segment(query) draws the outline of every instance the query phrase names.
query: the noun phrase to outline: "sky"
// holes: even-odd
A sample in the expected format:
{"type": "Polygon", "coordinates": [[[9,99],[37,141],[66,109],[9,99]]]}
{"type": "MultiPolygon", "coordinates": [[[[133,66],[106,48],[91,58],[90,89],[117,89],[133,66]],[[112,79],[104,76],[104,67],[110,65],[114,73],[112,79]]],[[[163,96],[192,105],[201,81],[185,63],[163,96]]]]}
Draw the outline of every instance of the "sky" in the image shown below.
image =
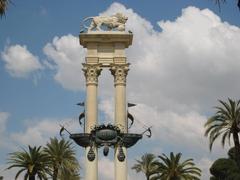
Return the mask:
{"type": "MultiPolygon", "coordinates": [[[[105,15],[113,15],[119,11],[129,17],[125,28],[133,32],[133,44],[126,50],[128,61],[131,65],[127,78],[127,101],[139,104],[129,110],[134,116],[136,120],[130,132],[139,133],[144,131],[144,125],[152,127],[153,136],[149,140],[146,136],[134,146],[128,150],[128,174],[129,180],[137,179],[141,180],[145,179],[143,174],[134,172],[130,167],[145,153],[153,153],[157,155],[182,152],[184,159],[193,158],[198,167],[202,169],[202,180],[209,179],[209,168],[215,159],[222,157],[227,157],[226,153],[230,146],[226,145],[225,150],[221,147],[220,142],[215,142],[212,153],[208,147],[208,140],[204,135],[204,123],[215,111],[214,106],[218,105],[218,99],[227,100],[227,98],[239,99],[240,86],[239,82],[240,54],[239,48],[240,36],[240,14],[234,1],[229,1],[220,8],[211,0],[188,0],[180,1],[176,0],[128,1],[99,1],[95,0],[83,1],[74,0],[70,1],[42,0],[35,1],[27,0],[18,1],[12,0],[5,17],[0,20],[0,174],[7,180],[13,180],[16,170],[5,171],[8,153],[25,148],[29,145],[45,145],[49,138],[55,136],[59,138],[59,124],[64,124],[70,132],[83,132],[78,123],[77,118],[82,109],[75,104],[85,100],[85,80],[82,70],[82,65],[86,51],[80,46],[78,37],[83,19],[90,16],[105,15]]],[[[108,70],[104,70],[99,78],[99,123],[113,123],[114,103],[114,95],[113,78],[108,70]]],[[[113,149],[108,157],[99,156],[99,179],[110,180],[114,179],[113,149]]],[[[84,177],[84,149],[76,146],[79,161],[82,167],[81,173],[84,177]]],[[[64,138],[68,138],[66,133],[64,138]]]]}

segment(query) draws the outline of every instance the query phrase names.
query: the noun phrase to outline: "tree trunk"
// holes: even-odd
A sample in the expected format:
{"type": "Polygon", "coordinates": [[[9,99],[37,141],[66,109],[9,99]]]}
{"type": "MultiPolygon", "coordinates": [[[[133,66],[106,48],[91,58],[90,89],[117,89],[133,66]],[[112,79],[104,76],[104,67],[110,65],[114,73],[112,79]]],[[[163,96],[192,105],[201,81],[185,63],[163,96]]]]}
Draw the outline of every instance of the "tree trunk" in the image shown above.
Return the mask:
{"type": "Polygon", "coordinates": [[[35,175],[31,175],[30,177],[29,175],[29,180],[35,180],[35,175]]]}
{"type": "Polygon", "coordinates": [[[53,180],[57,180],[58,172],[58,168],[54,167],[53,176],[53,180]]]}
{"type": "Polygon", "coordinates": [[[240,168],[240,146],[238,134],[237,132],[233,132],[233,137],[235,148],[235,155],[237,162],[237,163],[240,168]]]}
{"type": "Polygon", "coordinates": [[[150,180],[150,176],[148,175],[146,175],[147,180],[150,180]]]}

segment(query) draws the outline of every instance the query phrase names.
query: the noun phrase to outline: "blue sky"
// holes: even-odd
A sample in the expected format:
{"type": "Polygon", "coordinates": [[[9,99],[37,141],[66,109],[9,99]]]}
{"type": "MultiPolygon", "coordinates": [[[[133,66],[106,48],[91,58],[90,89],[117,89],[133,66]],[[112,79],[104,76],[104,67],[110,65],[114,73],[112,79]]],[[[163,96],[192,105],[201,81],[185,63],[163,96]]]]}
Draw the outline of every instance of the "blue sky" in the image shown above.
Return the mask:
{"type": "MultiPolygon", "coordinates": [[[[90,1],[35,1],[25,0],[23,1],[14,1],[9,7],[5,17],[0,20],[0,135],[0,175],[3,174],[9,180],[13,178],[14,172],[4,171],[7,153],[30,144],[40,145],[47,141],[49,137],[58,135],[58,123],[69,124],[71,131],[79,131],[76,118],[81,110],[74,104],[85,99],[85,87],[81,64],[84,60],[84,51],[78,43],[78,36],[82,19],[102,13],[106,15],[114,14],[119,11],[124,13],[128,16],[127,29],[133,31],[134,36],[133,45],[127,50],[128,60],[132,65],[128,77],[128,100],[140,104],[131,110],[136,118],[145,124],[154,126],[153,131],[154,135],[151,140],[145,138],[129,151],[129,168],[133,164],[135,159],[146,152],[157,153],[182,152],[184,157],[193,157],[203,170],[203,180],[208,177],[207,169],[214,159],[225,154],[218,142],[210,155],[207,145],[207,139],[203,137],[203,124],[214,111],[213,106],[217,104],[217,99],[239,98],[240,86],[238,82],[240,62],[239,43],[240,38],[239,21],[240,14],[234,1],[230,1],[221,7],[221,13],[215,3],[209,0],[161,1],[90,1]]],[[[99,87],[99,105],[101,122],[109,122],[113,116],[113,94],[112,79],[109,72],[104,71],[101,76],[99,87]]],[[[113,169],[111,160],[100,157],[100,179],[112,179],[113,174],[106,171],[106,167],[113,169]]],[[[141,174],[137,175],[129,169],[129,178],[145,179],[141,174]]],[[[138,122],[131,131],[140,132],[144,130],[138,122]]],[[[78,151],[80,161],[83,162],[83,149],[78,151]]]]}

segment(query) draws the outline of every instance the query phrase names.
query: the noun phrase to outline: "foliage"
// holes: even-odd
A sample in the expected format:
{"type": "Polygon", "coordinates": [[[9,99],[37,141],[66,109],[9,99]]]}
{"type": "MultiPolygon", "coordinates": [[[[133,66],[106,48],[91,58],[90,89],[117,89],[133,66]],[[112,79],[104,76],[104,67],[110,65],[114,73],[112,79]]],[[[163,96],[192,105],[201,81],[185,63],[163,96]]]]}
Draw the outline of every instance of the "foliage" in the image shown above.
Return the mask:
{"type": "Polygon", "coordinates": [[[230,139],[232,134],[235,148],[236,157],[239,159],[240,149],[239,139],[238,134],[240,130],[239,128],[240,114],[240,100],[236,101],[229,99],[228,98],[228,102],[226,102],[219,100],[221,106],[219,106],[215,107],[217,111],[216,111],[215,115],[209,118],[205,125],[204,125],[206,129],[205,132],[205,136],[209,136],[209,142],[210,140],[209,147],[211,151],[212,149],[213,144],[217,138],[221,136],[222,140],[221,141],[223,147],[225,144],[226,138],[230,144],[230,139]]]}
{"type": "Polygon", "coordinates": [[[214,178],[218,180],[224,179],[233,180],[240,179],[239,167],[238,167],[236,162],[233,160],[231,159],[221,158],[217,160],[213,163],[213,164],[210,169],[211,174],[213,175],[212,179],[214,179],[214,178]]]}
{"type": "Polygon", "coordinates": [[[229,149],[228,154],[229,159],[231,159],[237,162],[235,151],[235,147],[233,147],[229,149]]]}
{"type": "Polygon", "coordinates": [[[53,180],[58,180],[56,179],[63,180],[67,179],[70,180],[80,180],[79,171],[80,167],[76,158],[75,153],[73,149],[71,141],[66,141],[62,138],[60,141],[56,138],[50,138],[50,141],[42,151],[41,145],[40,147],[33,147],[33,149],[30,145],[28,151],[24,150],[10,153],[10,157],[7,162],[11,165],[6,169],[16,168],[20,168],[15,177],[16,180],[22,172],[26,171],[24,178],[24,180],[34,180],[36,175],[40,179],[47,179],[47,175],[51,176],[53,180]]]}
{"type": "Polygon", "coordinates": [[[78,162],[75,156],[75,152],[73,149],[72,143],[69,141],[64,140],[66,139],[61,139],[60,141],[56,138],[51,138],[44,149],[44,152],[48,155],[50,162],[50,167],[52,172],[51,175],[53,179],[54,180],[55,180],[59,177],[64,177],[64,173],[67,174],[72,174],[77,177],[79,177],[77,174],[79,170],[80,167],[78,162]]]}
{"type": "Polygon", "coordinates": [[[137,171],[135,172],[143,172],[145,175],[147,180],[158,180],[162,179],[167,180],[200,180],[201,172],[202,171],[198,168],[194,166],[196,165],[193,163],[193,159],[188,159],[182,162],[180,162],[181,157],[181,153],[176,154],[175,156],[173,152],[170,153],[170,158],[163,154],[161,156],[157,156],[160,158],[160,161],[156,159],[156,156],[152,154],[144,154],[141,158],[141,160],[135,160],[138,162],[131,168],[137,171]]]}
{"type": "Polygon", "coordinates": [[[60,172],[58,176],[58,179],[61,180],[67,180],[65,179],[70,180],[80,180],[80,176],[81,175],[77,174],[77,171],[72,173],[73,172],[71,172],[64,170],[60,172]]]}
{"type": "Polygon", "coordinates": [[[8,5],[10,1],[11,0],[0,0],[0,16],[3,17],[1,16],[5,15],[6,10],[8,5]]]}
{"type": "Polygon", "coordinates": [[[20,168],[15,177],[16,180],[22,172],[25,172],[24,179],[24,180],[28,179],[30,180],[34,180],[36,175],[40,179],[47,179],[47,178],[46,174],[50,171],[49,170],[47,165],[49,164],[48,157],[43,152],[41,148],[41,146],[37,147],[36,146],[34,147],[28,146],[28,151],[24,149],[22,150],[24,151],[19,151],[11,153],[10,154],[10,158],[8,159],[8,163],[11,165],[6,169],[17,168],[15,167],[20,168]]]}
{"type": "MultiPolygon", "coordinates": [[[[226,0],[214,0],[216,4],[218,4],[220,10],[221,3],[226,3],[226,0]]],[[[240,10],[240,0],[237,0],[237,5],[240,10]]]]}
{"type": "Polygon", "coordinates": [[[173,180],[200,180],[201,172],[202,171],[198,168],[194,166],[196,165],[193,163],[193,159],[188,159],[182,162],[180,162],[181,157],[182,155],[181,153],[177,153],[175,156],[173,152],[170,153],[170,158],[163,154],[160,156],[158,157],[162,160],[160,168],[161,169],[160,174],[161,172],[160,179],[173,180]]]}
{"type": "Polygon", "coordinates": [[[235,149],[234,147],[229,149],[228,154],[229,157],[227,158],[222,158],[218,159],[214,162],[210,168],[210,171],[213,176],[209,179],[214,180],[223,180],[221,179],[233,180],[240,179],[240,169],[238,165],[237,166],[237,161],[235,153],[235,149]]]}
{"type": "Polygon", "coordinates": [[[154,154],[146,153],[141,158],[141,160],[135,160],[138,162],[131,168],[134,169],[137,173],[141,172],[145,174],[147,180],[153,180],[155,175],[156,177],[159,173],[159,168],[160,164],[158,160],[154,154]]]}

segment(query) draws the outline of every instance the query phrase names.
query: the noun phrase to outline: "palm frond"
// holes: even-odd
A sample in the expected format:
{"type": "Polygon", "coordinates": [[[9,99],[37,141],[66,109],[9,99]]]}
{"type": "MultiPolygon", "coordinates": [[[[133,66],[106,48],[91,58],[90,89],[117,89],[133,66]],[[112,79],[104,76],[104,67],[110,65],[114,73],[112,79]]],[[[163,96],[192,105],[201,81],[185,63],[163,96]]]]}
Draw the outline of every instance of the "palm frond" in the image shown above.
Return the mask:
{"type": "Polygon", "coordinates": [[[204,135],[209,138],[209,147],[212,151],[212,147],[216,139],[220,138],[221,136],[221,143],[224,148],[224,145],[227,138],[230,144],[230,138],[232,133],[234,132],[238,133],[240,130],[239,126],[240,120],[240,100],[235,101],[229,98],[227,102],[221,100],[217,100],[219,101],[220,105],[215,107],[216,111],[214,115],[208,119],[206,123],[204,125],[205,129],[205,133],[204,135]]]}
{"type": "Polygon", "coordinates": [[[1,16],[5,15],[6,11],[8,6],[11,1],[9,0],[0,0],[0,16],[3,17],[1,16]]]}
{"type": "Polygon", "coordinates": [[[201,179],[199,178],[201,175],[201,171],[199,168],[195,167],[195,164],[193,163],[193,159],[188,159],[182,162],[180,161],[182,153],[178,153],[175,155],[172,151],[170,154],[170,158],[164,154],[158,156],[161,160],[163,165],[160,172],[160,179],[183,179],[190,180],[196,178],[201,179]]]}
{"type": "Polygon", "coordinates": [[[157,160],[155,155],[148,153],[146,154],[144,154],[141,158],[141,160],[136,160],[137,163],[131,168],[137,172],[137,173],[142,172],[144,173],[146,177],[153,177],[158,176],[160,169],[161,165],[159,161],[157,160]]]}

